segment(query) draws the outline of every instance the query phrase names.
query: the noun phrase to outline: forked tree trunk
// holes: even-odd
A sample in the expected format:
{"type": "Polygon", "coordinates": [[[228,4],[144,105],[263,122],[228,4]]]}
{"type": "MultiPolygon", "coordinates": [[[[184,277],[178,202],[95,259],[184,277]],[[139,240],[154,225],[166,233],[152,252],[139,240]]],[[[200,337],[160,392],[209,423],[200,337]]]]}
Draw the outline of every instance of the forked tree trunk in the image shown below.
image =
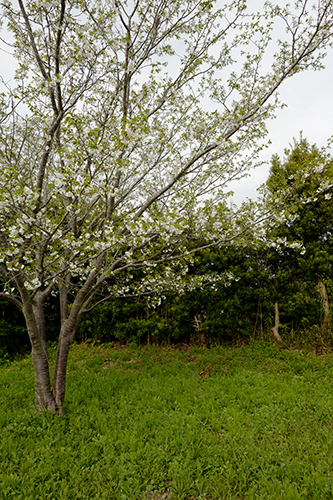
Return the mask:
{"type": "Polygon", "coordinates": [[[59,338],[59,343],[57,353],[52,388],[51,387],[50,367],[47,350],[40,346],[40,342],[33,340],[38,337],[33,333],[30,337],[32,340],[32,357],[35,379],[35,400],[37,412],[43,410],[63,414],[63,406],[65,395],[68,357],[71,344],[76,330],[69,327],[71,326],[65,324],[61,330],[59,338]]]}
{"type": "Polygon", "coordinates": [[[280,344],[282,343],[282,339],[279,333],[279,322],[280,324],[279,315],[279,305],[277,299],[275,302],[275,323],[273,328],[272,329],[273,334],[278,343],[280,344]]]}
{"type": "Polygon", "coordinates": [[[53,380],[52,388],[51,383],[49,360],[45,333],[44,302],[53,288],[50,287],[44,291],[37,291],[35,295],[31,297],[25,287],[20,276],[16,278],[22,301],[22,307],[32,347],[32,356],[35,378],[35,398],[37,411],[45,410],[51,412],[62,414],[65,394],[67,366],[69,351],[76,331],[84,311],[93,297],[97,287],[91,292],[94,280],[103,262],[103,255],[101,255],[95,269],[77,294],[69,311],[68,298],[68,288],[69,276],[66,277],[66,282],[59,286],[61,317],[61,326],[53,380]]]}
{"type": "Polygon", "coordinates": [[[330,308],[329,299],[325,282],[321,279],[319,279],[318,284],[318,290],[321,298],[324,314],[322,326],[322,329],[326,331],[329,326],[330,320],[330,308]]]}
{"type": "Polygon", "coordinates": [[[194,322],[193,320],[194,327],[198,333],[199,338],[199,342],[202,348],[203,347],[205,346],[205,332],[203,328],[203,318],[201,314],[200,313],[194,316],[194,322]]]}
{"type": "MultiPolygon", "coordinates": [[[[23,311],[25,318],[32,349],[32,358],[35,380],[35,401],[37,413],[43,410],[55,413],[63,414],[63,405],[65,394],[66,378],[68,357],[71,344],[73,340],[78,322],[79,312],[75,313],[68,318],[62,310],[61,327],[53,380],[53,384],[51,385],[50,367],[45,332],[45,326],[44,307],[43,302],[45,298],[42,293],[37,292],[36,296],[31,300],[27,293],[23,300],[23,311]]],[[[62,302],[64,306],[65,298],[62,302]]]]}

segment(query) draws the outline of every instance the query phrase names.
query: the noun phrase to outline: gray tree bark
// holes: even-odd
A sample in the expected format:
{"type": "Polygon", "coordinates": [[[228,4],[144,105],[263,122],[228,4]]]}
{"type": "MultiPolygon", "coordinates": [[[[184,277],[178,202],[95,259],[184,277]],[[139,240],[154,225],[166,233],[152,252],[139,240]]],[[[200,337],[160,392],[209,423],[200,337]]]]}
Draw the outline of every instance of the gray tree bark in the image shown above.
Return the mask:
{"type": "Polygon", "coordinates": [[[279,333],[279,322],[280,324],[279,315],[279,305],[277,299],[275,302],[275,324],[273,328],[272,329],[273,334],[278,343],[280,344],[282,343],[282,339],[279,333]]]}
{"type": "Polygon", "coordinates": [[[326,331],[329,326],[330,322],[330,306],[329,299],[325,282],[321,279],[319,279],[318,284],[318,288],[319,294],[321,298],[324,315],[322,325],[322,329],[326,331]]]}
{"type": "Polygon", "coordinates": [[[37,413],[44,410],[55,413],[63,414],[63,404],[65,396],[66,376],[69,351],[72,343],[79,320],[81,310],[80,305],[82,305],[84,297],[81,298],[81,304],[73,303],[77,306],[72,308],[72,312],[68,315],[67,293],[63,287],[60,293],[61,310],[61,326],[53,379],[53,383],[51,383],[50,367],[45,331],[44,301],[48,295],[38,291],[33,298],[27,293],[21,293],[24,314],[32,349],[32,359],[35,378],[35,401],[37,413]]]}
{"type": "Polygon", "coordinates": [[[32,360],[35,378],[35,402],[37,411],[45,410],[53,412],[57,411],[55,400],[51,389],[50,372],[48,353],[45,337],[45,325],[43,299],[41,295],[37,292],[35,298],[31,300],[30,296],[22,296],[23,311],[32,348],[32,360]]]}

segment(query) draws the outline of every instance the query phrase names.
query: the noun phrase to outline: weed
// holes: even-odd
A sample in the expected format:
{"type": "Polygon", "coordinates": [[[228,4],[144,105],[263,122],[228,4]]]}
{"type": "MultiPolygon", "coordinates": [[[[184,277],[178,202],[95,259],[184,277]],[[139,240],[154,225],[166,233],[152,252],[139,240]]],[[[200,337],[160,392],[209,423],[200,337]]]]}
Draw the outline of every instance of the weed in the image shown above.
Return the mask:
{"type": "Polygon", "coordinates": [[[74,345],[70,356],[68,385],[64,418],[46,414],[36,415],[30,404],[33,399],[31,357],[0,366],[0,499],[38,499],[186,500],[253,499],[264,498],[277,500],[298,499],[333,499],[333,460],[331,451],[333,446],[333,356],[311,356],[307,353],[283,351],[273,346],[255,344],[246,348],[189,348],[180,350],[169,348],[96,345],[74,345]]]}

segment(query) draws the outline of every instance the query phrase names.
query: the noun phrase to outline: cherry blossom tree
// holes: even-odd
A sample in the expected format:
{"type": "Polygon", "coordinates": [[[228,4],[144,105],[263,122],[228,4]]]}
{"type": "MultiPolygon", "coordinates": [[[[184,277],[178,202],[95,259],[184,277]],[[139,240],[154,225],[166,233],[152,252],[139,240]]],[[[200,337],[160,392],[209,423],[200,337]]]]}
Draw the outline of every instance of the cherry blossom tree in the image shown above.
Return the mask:
{"type": "Polygon", "coordinates": [[[2,81],[3,91],[0,104],[1,134],[0,223],[1,295],[23,310],[31,344],[37,409],[61,413],[65,394],[67,360],[71,343],[83,314],[108,297],[127,294],[131,287],[132,273],[140,268],[145,276],[136,288],[135,294],[165,286],[181,287],[186,267],[187,241],[192,240],[192,249],[202,233],[211,244],[226,244],[244,231],[225,205],[226,186],[229,181],[243,175],[255,162],[266,132],[265,123],[279,105],[277,93],[282,81],[307,68],[319,69],[332,36],[333,2],[324,0],[313,6],[306,0],[298,0],[294,6],[278,7],[269,2],[262,3],[259,12],[250,12],[245,0],[222,2],[195,0],[18,0],[18,8],[9,0],[2,0],[3,39],[7,36],[17,67],[14,85],[2,81]],[[61,321],[55,371],[51,382],[47,345],[47,325],[44,318],[44,303],[51,293],[59,296],[61,321]],[[282,33],[280,40],[273,40],[277,29],[282,33]]]}

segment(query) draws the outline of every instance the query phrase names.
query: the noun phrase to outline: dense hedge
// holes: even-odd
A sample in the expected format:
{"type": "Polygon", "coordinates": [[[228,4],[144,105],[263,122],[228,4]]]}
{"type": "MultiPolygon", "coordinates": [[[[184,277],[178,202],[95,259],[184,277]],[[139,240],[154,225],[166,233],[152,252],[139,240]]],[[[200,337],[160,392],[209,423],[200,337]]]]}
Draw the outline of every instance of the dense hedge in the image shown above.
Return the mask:
{"type": "Polygon", "coordinates": [[[280,311],[281,334],[286,342],[317,342],[322,319],[322,308],[316,284],[309,275],[302,279],[297,275],[286,282],[286,274],[277,277],[268,265],[269,251],[249,251],[240,247],[221,250],[212,250],[200,253],[196,262],[196,270],[207,271],[206,261],[212,262],[212,270],[222,273],[227,270],[232,272],[237,280],[231,281],[229,286],[222,285],[215,291],[206,288],[175,296],[169,293],[159,307],[150,307],[147,297],[120,299],[98,306],[83,320],[78,333],[77,340],[93,339],[103,342],[115,340],[140,344],[149,342],[164,343],[205,343],[205,344],[242,341],[254,339],[272,339],[271,329],[274,324],[274,302],[279,299],[280,311]],[[316,331],[314,338],[309,338],[312,334],[310,330],[316,331]]]}
{"type": "MultiPolygon", "coordinates": [[[[164,344],[185,343],[195,343],[209,345],[219,343],[231,343],[256,339],[273,339],[271,329],[274,324],[274,303],[278,299],[280,311],[280,333],[285,343],[316,343],[322,334],[321,327],[323,313],[315,276],[311,272],[306,273],[295,261],[291,271],[285,268],[282,260],[277,266],[276,258],[270,249],[252,249],[237,247],[222,248],[203,251],[199,254],[190,272],[206,273],[208,268],[217,273],[231,272],[236,279],[231,281],[228,287],[222,284],[214,292],[208,287],[179,295],[167,293],[160,306],[151,308],[148,297],[131,297],[105,302],[95,308],[84,317],[76,336],[77,341],[104,342],[120,341],[139,344],[154,343],[164,344]]],[[[1,341],[0,356],[11,356],[29,349],[29,344],[22,313],[12,305],[0,301],[0,337],[1,341]]],[[[45,305],[48,341],[57,340],[59,323],[59,313],[56,298],[45,305]]],[[[290,254],[285,262],[292,262],[290,254]]]]}

